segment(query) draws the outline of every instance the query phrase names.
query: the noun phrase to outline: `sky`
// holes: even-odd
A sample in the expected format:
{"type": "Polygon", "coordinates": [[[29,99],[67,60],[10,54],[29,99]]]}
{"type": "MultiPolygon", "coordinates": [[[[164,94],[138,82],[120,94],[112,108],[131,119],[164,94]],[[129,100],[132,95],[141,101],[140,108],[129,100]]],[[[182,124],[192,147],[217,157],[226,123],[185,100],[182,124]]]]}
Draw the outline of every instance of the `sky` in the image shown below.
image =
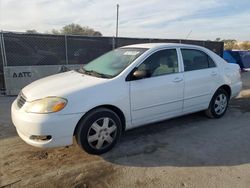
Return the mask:
{"type": "Polygon", "coordinates": [[[216,38],[227,39],[234,39],[242,41],[246,40],[250,40],[250,0],[153,0],[146,0],[142,1],[134,0],[45,0],[0,0],[0,30],[9,31],[14,31],[23,32],[30,29],[34,29],[40,32],[49,32],[53,29],[60,29],[67,24],[74,23],[90,27],[101,32],[105,36],[114,36],[116,25],[116,4],[119,4],[119,36],[124,37],[155,38],[182,39],[208,40],[215,40],[216,38]]]}

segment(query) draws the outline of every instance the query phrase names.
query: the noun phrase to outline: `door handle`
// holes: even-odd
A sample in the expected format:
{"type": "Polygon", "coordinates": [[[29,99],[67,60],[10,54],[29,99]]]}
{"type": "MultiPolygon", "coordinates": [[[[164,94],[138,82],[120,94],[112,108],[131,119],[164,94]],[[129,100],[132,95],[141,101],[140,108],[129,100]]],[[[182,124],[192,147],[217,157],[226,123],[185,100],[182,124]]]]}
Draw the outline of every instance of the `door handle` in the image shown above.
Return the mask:
{"type": "Polygon", "coordinates": [[[183,78],[177,77],[175,78],[174,78],[173,82],[180,82],[184,79],[183,78]]]}
{"type": "Polygon", "coordinates": [[[213,76],[217,75],[217,72],[213,71],[211,73],[212,77],[213,76]]]}

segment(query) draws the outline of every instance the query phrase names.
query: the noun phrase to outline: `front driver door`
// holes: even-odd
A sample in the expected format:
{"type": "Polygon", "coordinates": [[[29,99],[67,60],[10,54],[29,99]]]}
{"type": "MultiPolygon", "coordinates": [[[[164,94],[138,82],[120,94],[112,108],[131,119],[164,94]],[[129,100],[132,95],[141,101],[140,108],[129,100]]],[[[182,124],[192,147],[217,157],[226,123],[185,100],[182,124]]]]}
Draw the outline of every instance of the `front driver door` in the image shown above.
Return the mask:
{"type": "Polygon", "coordinates": [[[139,65],[138,70],[145,70],[149,72],[149,77],[138,80],[130,80],[130,92],[132,124],[136,126],[143,124],[161,120],[171,117],[179,115],[182,113],[183,101],[183,94],[184,86],[183,73],[179,73],[179,60],[176,49],[165,49],[156,52],[148,57],[143,63],[139,65]]]}

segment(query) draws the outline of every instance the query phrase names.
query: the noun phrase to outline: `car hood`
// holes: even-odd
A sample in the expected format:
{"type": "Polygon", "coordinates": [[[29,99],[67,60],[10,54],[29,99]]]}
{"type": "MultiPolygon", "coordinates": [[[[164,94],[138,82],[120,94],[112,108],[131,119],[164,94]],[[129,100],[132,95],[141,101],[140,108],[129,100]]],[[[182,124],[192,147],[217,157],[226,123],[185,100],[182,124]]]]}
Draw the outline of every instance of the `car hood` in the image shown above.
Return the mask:
{"type": "Polygon", "coordinates": [[[91,87],[96,86],[103,83],[108,81],[108,79],[99,78],[91,76],[76,72],[77,71],[68,71],[70,72],[66,72],[46,77],[33,82],[22,89],[22,92],[27,99],[27,101],[32,101],[38,99],[39,99],[50,96],[65,97],[66,97],[72,93],[91,87]]]}

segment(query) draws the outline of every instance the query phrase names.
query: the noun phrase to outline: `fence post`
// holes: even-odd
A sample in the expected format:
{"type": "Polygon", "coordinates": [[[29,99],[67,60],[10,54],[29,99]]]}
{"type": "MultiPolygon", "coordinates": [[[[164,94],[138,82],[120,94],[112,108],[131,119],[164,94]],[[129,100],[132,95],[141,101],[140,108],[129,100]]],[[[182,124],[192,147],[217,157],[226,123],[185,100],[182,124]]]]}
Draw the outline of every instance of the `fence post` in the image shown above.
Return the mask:
{"type": "Polygon", "coordinates": [[[3,88],[0,88],[0,93],[1,95],[5,95],[6,93],[6,86],[4,72],[4,67],[7,66],[7,60],[5,51],[4,40],[3,33],[1,30],[0,35],[0,48],[1,52],[2,64],[2,68],[3,72],[1,74],[3,75],[0,75],[3,79],[3,88]]]}
{"type": "Polygon", "coordinates": [[[3,39],[4,41],[3,37],[3,33],[1,31],[0,36],[0,45],[2,57],[3,67],[7,65],[6,61],[5,52],[4,43],[3,39]]]}
{"type": "Polygon", "coordinates": [[[67,40],[67,36],[65,33],[65,59],[66,57],[65,61],[66,59],[66,63],[68,66],[68,47],[67,40]]]}
{"type": "Polygon", "coordinates": [[[112,40],[112,47],[114,51],[115,48],[115,39],[113,35],[112,40]]]}
{"type": "Polygon", "coordinates": [[[5,45],[4,36],[2,32],[2,41],[3,49],[4,59],[4,63],[7,68],[8,64],[6,54],[5,45]]]}
{"type": "Polygon", "coordinates": [[[4,57],[3,50],[2,37],[2,32],[0,32],[0,48],[1,52],[2,64],[3,68],[4,66],[4,57]]]}

